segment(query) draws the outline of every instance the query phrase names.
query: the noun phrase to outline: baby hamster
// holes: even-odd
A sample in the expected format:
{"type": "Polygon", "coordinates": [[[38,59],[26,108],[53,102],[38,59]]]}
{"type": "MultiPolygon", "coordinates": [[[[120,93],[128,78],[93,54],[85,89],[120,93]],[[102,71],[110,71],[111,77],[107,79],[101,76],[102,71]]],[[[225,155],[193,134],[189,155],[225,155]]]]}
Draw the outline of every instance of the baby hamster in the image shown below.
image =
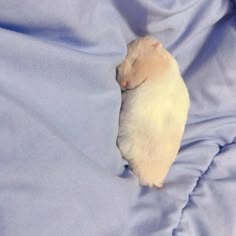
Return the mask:
{"type": "Polygon", "coordinates": [[[118,135],[117,144],[124,159],[128,161],[130,167],[137,176],[141,185],[161,187],[168,172],[177,155],[180,145],[186,122],[189,106],[189,94],[180,73],[178,64],[171,54],[167,51],[159,41],[149,36],[145,36],[137,39],[129,44],[127,55],[123,62],[117,68],[117,79],[122,91],[122,105],[120,113],[119,133],[118,135]]]}

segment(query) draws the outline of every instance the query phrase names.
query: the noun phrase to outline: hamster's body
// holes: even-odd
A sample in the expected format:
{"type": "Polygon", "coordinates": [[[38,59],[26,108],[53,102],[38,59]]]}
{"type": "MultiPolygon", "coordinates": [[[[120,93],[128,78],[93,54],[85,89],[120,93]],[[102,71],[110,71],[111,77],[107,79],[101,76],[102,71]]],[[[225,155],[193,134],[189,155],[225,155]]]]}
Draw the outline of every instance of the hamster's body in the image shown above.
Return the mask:
{"type": "MultiPolygon", "coordinates": [[[[144,185],[161,187],[170,167],[176,158],[180,145],[187,117],[189,105],[189,97],[187,89],[180,74],[178,65],[174,58],[160,45],[154,43],[152,38],[146,37],[134,42],[143,43],[146,48],[143,49],[141,55],[136,54],[136,62],[130,65],[121,64],[118,70],[118,81],[124,91],[122,94],[122,106],[120,116],[120,126],[118,140],[118,146],[122,154],[123,158],[129,162],[131,168],[139,178],[140,183],[144,185]],[[150,43],[153,48],[146,47],[150,43]],[[128,70],[134,70],[131,74],[128,70]],[[135,83],[137,77],[139,82],[135,83]],[[150,51],[155,49],[154,53],[150,51]]],[[[133,52],[139,47],[133,45],[133,52]]],[[[130,56],[128,51],[126,60],[130,56]]]]}

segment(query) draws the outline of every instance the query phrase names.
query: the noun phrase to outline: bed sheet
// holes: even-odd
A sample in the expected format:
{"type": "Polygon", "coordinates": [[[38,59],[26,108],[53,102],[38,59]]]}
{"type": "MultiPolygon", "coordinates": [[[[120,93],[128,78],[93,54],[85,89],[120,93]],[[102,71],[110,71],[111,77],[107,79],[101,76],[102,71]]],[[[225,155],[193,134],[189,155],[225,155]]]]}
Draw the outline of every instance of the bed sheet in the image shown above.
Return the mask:
{"type": "Polygon", "coordinates": [[[235,1],[225,0],[210,1],[206,0],[165,0],[137,1],[115,0],[111,1],[81,0],[34,1],[0,0],[0,236],[122,236],[171,236],[209,236],[236,235],[236,190],[235,186],[236,176],[236,17],[235,1]],[[177,59],[190,94],[191,104],[187,125],[179,154],[168,175],[164,188],[160,189],[140,187],[136,178],[126,167],[116,146],[121,95],[119,87],[115,79],[116,67],[125,57],[127,43],[139,36],[147,34],[153,35],[161,41],[177,59]]]}

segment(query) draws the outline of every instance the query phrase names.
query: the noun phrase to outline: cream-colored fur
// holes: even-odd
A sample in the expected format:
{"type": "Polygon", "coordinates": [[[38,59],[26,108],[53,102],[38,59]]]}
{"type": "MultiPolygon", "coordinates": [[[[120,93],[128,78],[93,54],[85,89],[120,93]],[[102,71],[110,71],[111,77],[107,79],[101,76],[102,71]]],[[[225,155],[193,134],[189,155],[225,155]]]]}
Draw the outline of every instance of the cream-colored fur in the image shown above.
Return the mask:
{"type": "Polygon", "coordinates": [[[122,106],[120,114],[120,128],[117,143],[124,159],[128,161],[133,172],[138,176],[140,184],[150,186],[162,187],[165,178],[170,167],[176,158],[180,145],[187,117],[189,106],[189,97],[187,89],[180,74],[178,65],[176,61],[164,48],[161,43],[150,37],[146,36],[138,39],[128,45],[128,52],[126,58],[118,67],[117,80],[121,87],[122,91],[122,106]]]}

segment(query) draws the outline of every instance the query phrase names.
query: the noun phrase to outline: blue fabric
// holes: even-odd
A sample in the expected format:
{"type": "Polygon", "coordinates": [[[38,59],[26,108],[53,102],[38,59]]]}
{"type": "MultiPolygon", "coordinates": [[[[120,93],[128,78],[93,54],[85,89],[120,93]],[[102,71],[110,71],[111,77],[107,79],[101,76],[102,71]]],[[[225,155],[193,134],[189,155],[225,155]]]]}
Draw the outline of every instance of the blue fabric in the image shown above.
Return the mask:
{"type": "Polygon", "coordinates": [[[94,236],[144,236],[148,235],[163,236],[209,236],[236,235],[236,187],[236,92],[236,18],[235,1],[225,0],[209,1],[156,0],[146,1],[122,0],[112,1],[80,0],[34,1],[0,0],[0,236],[94,236]],[[138,36],[150,34],[160,39],[178,60],[191,97],[191,107],[181,149],[177,159],[170,171],[163,189],[151,189],[139,186],[136,177],[126,168],[116,144],[121,96],[119,87],[115,79],[115,68],[125,56],[127,43],[138,36]]]}

